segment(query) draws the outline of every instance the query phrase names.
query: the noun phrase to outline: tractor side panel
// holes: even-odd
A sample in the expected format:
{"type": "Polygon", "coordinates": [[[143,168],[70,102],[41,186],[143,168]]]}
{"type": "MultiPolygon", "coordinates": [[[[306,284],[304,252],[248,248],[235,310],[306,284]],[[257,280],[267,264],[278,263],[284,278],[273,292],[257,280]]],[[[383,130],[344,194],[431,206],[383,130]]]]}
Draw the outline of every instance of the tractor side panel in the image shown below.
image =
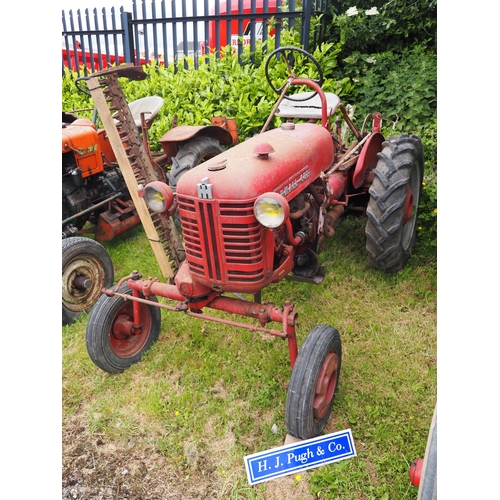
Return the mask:
{"type": "Polygon", "coordinates": [[[94,125],[90,120],[82,119],[78,119],[69,126],[62,128],[62,153],[73,152],[77,166],[82,169],[82,178],[88,177],[105,170],[101,159],[101,151],[99,143],[98,134],[94,125]]]}
{"type": "Polygon", "coordinates": [[[102,154],[109,164],[111,162],[116,162],[116,158],[110,142],[105,130],[103,129],[98,131],[99,143],[100,149],[102,154]]]}

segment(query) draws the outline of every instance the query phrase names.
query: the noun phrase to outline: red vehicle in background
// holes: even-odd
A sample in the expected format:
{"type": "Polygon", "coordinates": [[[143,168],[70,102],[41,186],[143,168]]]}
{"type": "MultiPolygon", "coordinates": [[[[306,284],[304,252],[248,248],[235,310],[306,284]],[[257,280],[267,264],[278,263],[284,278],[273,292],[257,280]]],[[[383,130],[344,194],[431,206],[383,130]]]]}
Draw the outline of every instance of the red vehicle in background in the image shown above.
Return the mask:
{"type": "MultiPolygon", "coordinates": [[[[62,58],[65,66],[71,70],[76,72],[79,68],[83,68],[84,65],[91,71],[97,71],[101,68],[105,68],[109,66],[116,66],[126,63],[124,56],[116,56],[112,54],[109,55],[109,62],[108,57],[105,53],[100,54],[96,52],[91,54],[89,51],[82,51],[80,42],[76,39],[75,44],[75,49],[71,49],[68,51],[63,48],[62,51],[62,58]]],[[[140,59],[140,64],[143,65],[147,63],[147,61],[142,55],[140,59]]],[[[163,64],[162,60],[159,64],[163,64]]]]}
{"type": "MultiPolygon", "coordinates": [[[[222,21],[218,23],[215,21],[209,21],[209,46],[211,50],[216,50],[218,40],[220,48],[228,45],[227,40],[227,28],[229,24],[231,30],[230,39],[230,43],[232,47],[237,48],[240,38],[245,46],[250,44],[251,35],[252,19],[250,18],[241,20],[235,19],[226,22],[222,21]]],[[[231,15],[252,14],[252,0],[243,0],[243,8],[241,12],[239,9],[239,1],[233,0],[230,4],[231,9],[229,13],[227,11],[227,3],[223,1],[220,2],[218,15],[213,5],[210,12],[211,16],[219,15],[222,16],[229,14],[231,15]]],[[[256,40],[262,40],[263,36],[264,27],[269,25],[269,18],[255,18],[255,36],[256,40]]],[[[276,12],[276,7],[278,0],[268,0],[266,12],[271,13],[276,12]]],[[[255,0],[255,13],[264,13],[264,0],[255,0]]],[[[273,27],[268,34],[273,37],[275,30],[273,27]]],[[[281,0],[279,2],[281,6],[281,0]]]]}
{"type": "MultiPolygon", "coordinates": [[[[204,54],[207,43],[212,52],[230,44],[235,49],[241,41],[244,45],[250,45],[252,37],[259,42],[275,35],[274,20],[274,15],[277,11],[277,6],[282,7],[282,0],[222,0],[212,4],[209,15],[205,19],[208,23],[208,32],[200,36],[200,40],[205,40],[193,47],[194,52],[200,50],[204,54]]],[[[73,38],[73,49],[67,45],[62,48],[62,55],[63,65],[74,71],[78,71],[85,66],[92,72],[111,66],[118,66],[126,62],[124,56],[107,53],[97,44],[95,50],[83,47],[81,42],[73,38]]],[[[160,65],[166,64],[170,57],[176,57],[178,51],[182,53],[182,49],[178,46],[173,56],[165,54],[155,54],[151,51],[148,57],[143,51],[135,53],[136,60],[135,64],[143,65],[157,60],[160,65]]],[[[183,42],[194,43],[186,40],[183,42]]],[[[206,24],[199,22],[196,24],[206,24]]],[[[186,51],[184,55],[189,55],[186,51]]],[[[176,26],[175,22],[172,26],[176,26]]]]}

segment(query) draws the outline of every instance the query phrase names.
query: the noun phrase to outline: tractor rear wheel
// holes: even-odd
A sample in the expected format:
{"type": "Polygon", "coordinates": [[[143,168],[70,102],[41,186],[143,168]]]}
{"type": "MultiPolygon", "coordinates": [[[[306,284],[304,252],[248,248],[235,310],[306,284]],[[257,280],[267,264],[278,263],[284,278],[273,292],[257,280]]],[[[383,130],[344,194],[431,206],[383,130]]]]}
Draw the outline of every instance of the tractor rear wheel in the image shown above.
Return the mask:
{"type": "Polygon", "coordinates": [[[224,151],[218,140],[211,137],[199,136],[193,138],[179,146],[179,151],[177,155],[172,158],[172,167],[170,171],[167,175],[168,179],[168,184],[175,193],[178,182],[184,173],[190,170],[204,161],[218,155],[224,151]]]}
{"type": "MultiPolygon", "coordinates": [[[[134,302],[115,295],[111,297],[103,294],[97,302],[91,312],[86,329],[86,345],[88,354],[96,366],[109,373],[117,373],[122,372],[133,364],[139,362],[143,354],[158,340],[161,322],[161,316],[160,309],[156,306],[139,303],[141,319],[141,328],[139,333],[132,333],[132,327],[134,319],[133,312],[134,302]]],[[[121,294],[132,295],[131,290],[125,283],[116,291],[121,294]]],[[[155,296],[148,299],[152,302],[158,302],[155,296]]]]}
{"type": "Polygon", "coordinates": [[[416,242],[416,227],[417,209],[420,199],[423,176],[423,147],[419,137],[411,135],[399,135],[388,138],[382,145],[383,149],[378,155],[378,161],[374,173],[374,180],[369,190],[370,198],[367,208],[366,241],[366,247],[369,261],[375,268],[389,272],[396,272],[403,268],[410,256],[416,242]]]}
{"type": "Polygon", "coordinates": [[[100,297],[102,289],[112,287],[114,278],[114,271],[111,259],[105,248],[98,242],[89,238],[81,237],[72,237],[62,240],[62,325],[69,324],[75,321],[85,311],[89,310],[100,297]]]}
{"type": "Polygon", "coordinates": [[[318,436],[323,430],[331,413],[340,373],[342,353],[340,336],[337,330],[327,325],[318,325],[310,332],[300,349],[293,369],[289,385],[286,404],[286,425],[288,434],[301,439],[308,439],[318,436]]]}

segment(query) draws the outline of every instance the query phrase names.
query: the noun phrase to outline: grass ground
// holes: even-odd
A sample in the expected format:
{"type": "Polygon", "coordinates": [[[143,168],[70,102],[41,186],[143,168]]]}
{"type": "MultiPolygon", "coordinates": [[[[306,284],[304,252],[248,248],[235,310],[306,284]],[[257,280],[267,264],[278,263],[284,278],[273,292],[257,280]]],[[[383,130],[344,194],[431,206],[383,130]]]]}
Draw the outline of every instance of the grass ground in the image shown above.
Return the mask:
{"type": "MultiPolygon", "coordinates": [[[[85,348],[86,316],[62,329],[63,417],[63,498],[77,499],[269,499],[416,500],[417,489],[410,485],[408,471],[413,458],[423,457],[436,397],[437,375],[436,318],[437,314],[436,263],[420,254],[418,245],[406,268],[393,276],[371,269],[364,251],[364,219],[345,220],[319,256],[328,274],[321,286],[285,280],[264,290],[262,298],[280,304],[291,299],[299,314],[298,347],[315,324],[326,323],[338,329],[342,339],[343,355],[338,394],[325,433],[351,428],[358,457],[252,487],[247,484],[243,456],[284,444],[286,392],[290,376],[288,348],[281,339],[162,310],[162,326],[159,340],[140,362],[118,376],[104,373],[91,362],[85,348]]],[[[115,281],[137,268],[144,276],[160,276],[159,269],[140,226],[106,245],[115,265],[115,281]]]]}

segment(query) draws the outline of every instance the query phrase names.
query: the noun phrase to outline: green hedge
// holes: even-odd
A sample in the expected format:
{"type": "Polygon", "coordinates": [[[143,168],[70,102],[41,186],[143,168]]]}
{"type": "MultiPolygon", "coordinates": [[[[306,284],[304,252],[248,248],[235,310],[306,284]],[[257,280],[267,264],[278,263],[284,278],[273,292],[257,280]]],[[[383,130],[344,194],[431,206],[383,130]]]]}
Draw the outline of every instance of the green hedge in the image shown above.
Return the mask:
{"type": "MultiPolygon", "coordinates": [[[[436,170],[437,129],[436,108],[436,55],[421,45],[415,45],[397,54],[386,52],[370,55],[357,52],[341,60],[342,44],[330,42],[319,46],[314,53],[326,76],[324,90],[338,94],[344,103],[354,105],[354,122],[361,127],[366,114],[381,111],[383,119],[383,133],[386,137],[401,133],[414,133],[422,138],[425,151],[425,187],[419,212],[419,253],[433,257],[436,251],[437,229],[437,216],[436,205],[437,195],[436,170]]],[[[221,60],[211,56],[200,62],[199,69],[195,69],[192,61],[187,58],[188,68],[182,60],[176,68],[151,65],[144,67],[148,77],[141,81],[121,81],[126,98],[130,101],[150,95],[158,95],[164,98],[166,104],[159,113],[150,132],[152,150],[159,150],[159,139],[171,126],[173,118],[177,114],[179,124],[196,125],[209,124],[212,116],[225,116],[236,119],[241,140],[259,133],[277,98],[266,79],[262,60],[252,65],[247,53],[244,64],[239,63],[237,57],[228,51],[221,60]]],[[[62,106],[64,111],[93,107],[91,98],[77,91],[75,84],[76,74],[67,69],[62,79],[62,106]]],[[[312,68],[304,65],[299,76],[311,75],[312,68]]],[[[86,116],[93,117],[90,110],[86,116]]],[[[276,118],[275,126],[281,121],[276,118]]]]}

